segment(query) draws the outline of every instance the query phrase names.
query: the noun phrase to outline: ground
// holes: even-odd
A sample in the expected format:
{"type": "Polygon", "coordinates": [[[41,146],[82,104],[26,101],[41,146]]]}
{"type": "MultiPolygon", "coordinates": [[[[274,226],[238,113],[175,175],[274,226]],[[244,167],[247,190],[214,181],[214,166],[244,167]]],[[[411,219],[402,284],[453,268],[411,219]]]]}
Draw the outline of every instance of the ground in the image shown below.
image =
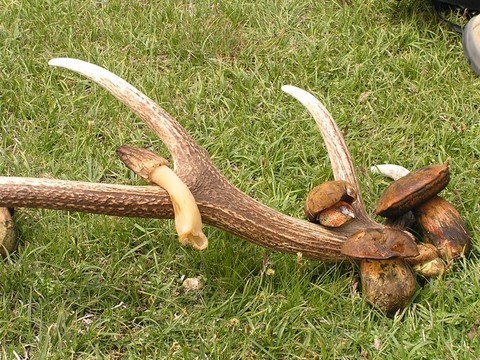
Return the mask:
{"type": "Polygon", "coordinates": [[[210,240],[210,248],[201,253],[179,246],[172,222],[19,208],[15,216],[21,243],[17,253],[0,265],[0,348],[4,358],[155,358],[390,359],[456,359],[480,357],[480,263],[478,257],[480,162],[479,81],[463,58],[460,36],[435,16],[427,0],[303,1],[100,1],[65,2],[4,0],[0,2],[0,174],[7,176],[53,177],[63,179],[130,184],[143,184],[116,159],[115,148],[125,143],[147,147],[168,158],[168,153],[151,131],[127,109],[97,85],[68,71],[48,67],[47,61],[54,57],[69,56],[97,63],[122,76],[158,102],[192,134],[230,181],[254,198],[292,216],[302,217],[303,201],[308,191],[319,182],[331,180],[331,169],[317,128],[305,109],[279,89],[286,83],[305,88],[321,99],[341,127],[355,162],[364,198],[370,213],[388,181],[367,171],[372,164],[390,162],[413,169],[450,160],[452,180],[443,194],[463,214],[474,240],[473,253],[440,279],[425,281],[405,311],[389,319],[364,303],[352,264],[327,264],[277,253],[271,255],[268,271],[262,271],[263,249],[208,226],[205,231],[210,240]],[[200,278],[203,287],[187,292],[182,284],[186,278],[200,278]]]}

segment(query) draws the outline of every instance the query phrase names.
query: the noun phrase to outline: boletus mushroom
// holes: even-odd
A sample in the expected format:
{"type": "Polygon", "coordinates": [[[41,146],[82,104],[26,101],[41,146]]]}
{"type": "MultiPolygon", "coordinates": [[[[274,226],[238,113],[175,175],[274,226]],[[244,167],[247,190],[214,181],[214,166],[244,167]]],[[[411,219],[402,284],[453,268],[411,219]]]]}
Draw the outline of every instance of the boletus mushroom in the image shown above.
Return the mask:
{"type": "Polygon", "coordinates": [[[416,287],[415,277],[409,265],[405,262],[404,258],[414,257],[419,255],[416,243],[412,235],[402,230],[389,228],[381,229],[368,229],[357,232],[348,238],[342,246],[341,252],[346,255],[358,261],[362,286],[362,291],[366,300],[380,310],[387,314],[392,314],[405,307],[415,291],[416,287]]]}
{"type": "Polygon", "coordinates": [[[14,225],[12,215],[13,210],[1,207],[0,208],[0,257],[7,257],[11,253],[16,250],[17,246],[17,242],[15,234],[14,225]]]}
{"type": "Polygon", "coordinates": [[[450,178],[448,170],[448,163],[441,165],[434,165],[425,167],[413,172],[409,173],[408,170],[397,165],[384,165],[375,167],[377,171],[396,180],[387,188],[378,202],[375,210],[376,214],[394,219],[402,216],[411,210],[415,219],[415,223],[424,241],[434,244],[441,256],[446,262],[469,253],[471,246],[471,237],[461,216],[452,204],[437,195],[447,185],[450,178]]]}
{"type": "Polygon", "coordinates": [[[446,187],[450,179],[448,168],[448,163],[440,165],[433,165],[422,168],[398,179],[388,186],[377,203],[375,213],[380,216],[392,218],[403,214],[413,209],[419,204],[424,202],[438,193],[446,187]]]}
{"type": "Polygon", "coordinates": [[[357,195],[353,186],[346,181],[342,180],[331,181],[325,182],[313,188],[309,193],[305,202],[304,211],[307,218],[310,222],[318,223],[327,227],[339,227],[346,224],[355,218],[355,212],[351,205],[355,200],[357,195]]]}
{"type": "Polygon", "coordinates": [[[418,229],[424,237],[424,240],[433,244],[438,250],[442,258],[449,261],[464,255],[468,254],[471,248],[471,238],[464,221],[459,213],[451,203],[439,196],[435,196],[424,203],[418,205],[413,211],[418,229]]]}
{"type": "Polygon", "coordinates": [[[427,278],[433,278],[441,276],[446,270],[446,264],[440,257],[439,251],[437,249],[433,244],[418,244],[417,247],[418,247],[419,255],[405,259],[408,264],[410,264],[415,272],[427,278]]]}

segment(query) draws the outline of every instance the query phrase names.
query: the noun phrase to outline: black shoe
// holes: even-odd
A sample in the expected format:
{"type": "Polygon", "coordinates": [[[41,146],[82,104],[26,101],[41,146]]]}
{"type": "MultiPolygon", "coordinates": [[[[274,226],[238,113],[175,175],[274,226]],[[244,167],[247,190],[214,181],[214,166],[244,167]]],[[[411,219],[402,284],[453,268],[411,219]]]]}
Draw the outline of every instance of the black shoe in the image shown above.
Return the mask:
{"type": "Polygon", "coordinates": [[[464,53],[466,58],[473,70],[477,75],[480,75],[480,16],[478,15],[470,19],[467,24],[463,29],[462,42],[464,53]]]}

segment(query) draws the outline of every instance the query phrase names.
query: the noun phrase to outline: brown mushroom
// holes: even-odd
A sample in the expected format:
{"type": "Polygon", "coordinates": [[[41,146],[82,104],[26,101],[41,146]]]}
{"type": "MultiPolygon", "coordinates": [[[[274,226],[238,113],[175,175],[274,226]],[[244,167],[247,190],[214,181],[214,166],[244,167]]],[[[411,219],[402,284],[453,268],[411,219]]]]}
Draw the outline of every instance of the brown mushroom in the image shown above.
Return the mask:
{"type": "Polygon", "coordinates": [[[448,163],[441,165],[433,165],[422,168],[400,178],[394,182],[386,189],[377,203],[375,214],[386,217],[396,217],[405,213],[411,210],[421,203],[434,196],[446,187],[450,179],[448,168],[448,163]]]}
{"type": "Polygon", "coordinates": [[[17,239],[16,241],[14,226],[12,217],[13,209],[9,209],[0,207],[0,257],[7,257],[11,253],[16,250],[17,246],[17,239]]]}
{"type": "Polygon", "coordinates": [[[446,270],[446,264],[440,257],[439,251],[437,249],[433,244],[417,244],[419,255],[414,257],[406,258],[405,261],[412,266],[413,270],[417,273],[427,278],[432,278],[441,276],[446,270]]]}
{"type": "Polygon", "coordinates": [[[407,230],[407,231],[413,227],[415,223],[415,219],[414,215],[412,211],[409,211],[397,217],[391,218],[386,218],[383,222],[384,225],[392,228],[396,228],[402,230],[407,230]]]}
{"type": "Polygon", "coordinates": [[[342,253],[351,257],[359,262],[362,290],[366,300],[375,307],[387,314],[391,314],[405,307],[415,291],[416,285],[415,279],[411,269],[403,258],[419,256],[419,252],[413,236],[404,231],[390,228],[370,229],[360,231],[354,234],[346,240],[341,249],[342,253]]]}
{"type": "Polygon", "coordinates": [[[406,307],[409,301],[412,297],[416,289],[416,281],[410,266],[402,259],[395,258],[387,260],[372,260],[366,259],[361,261],[359,266],[362,285],[362,291],[367,302],[386,314],[393,314],[406,307]]]}
{"type": "Polygon", "coordinates": [[[377,172],[397,180],[389,186],[382,196],[377,205],[376,213],[385,216],[389,216],[392,223],[400,222],[399,218],[405,216],[406,212],[412,211],[415,219],[415,224],[424,240],[434,245],[443,259],[448,261],[469,253],[471,246],[471,238],[464,221],[459,213],[451,203],[435,194],[445,187],[449,180],[448,169],[448,164],[429,166],[411,173],[406,169],[397,165],[386,164],[372,167],[372,171],[377,172]],[[423,190],[420,186],[424,186],[423,190]]]}
{"type": "Polygon", "coordinates": [[[425,241],[432,243],[438,250],[442,258],[449,261],[461,256],[467,255],[471,248],[471,237],[464,221],[459,213],[451,203],[439,196],[435,196],[422,204],[418,205],[414,210],[414,214],[416,219],[416,224],[424,237],[425,241]]]}
{"type": "Polygon", "coordinates": [[[356,192],[354,188],[349,182],[341,180],[336,180],[323,183],[313,188],[309,193],[306,200],[304,210],[306,216],[310,222],[319,223],[324,226],[331,227],[339,227],[349,222],[355,218],[355,213],[353,208],[350,204],[354,202],[356,198],[356,192]]]}

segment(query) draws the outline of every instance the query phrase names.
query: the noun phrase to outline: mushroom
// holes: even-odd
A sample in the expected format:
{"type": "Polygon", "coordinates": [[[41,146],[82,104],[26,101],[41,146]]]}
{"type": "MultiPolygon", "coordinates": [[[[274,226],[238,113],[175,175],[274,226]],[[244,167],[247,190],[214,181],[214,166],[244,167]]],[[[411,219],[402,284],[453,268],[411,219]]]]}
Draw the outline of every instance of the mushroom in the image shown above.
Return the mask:
{"type": "Polygon", "coordinates": [[[339,227],[346,224],[355,218],[355,212],[351,205],[355,200],[357,195],[354,188],[349,182],[342,180],[325,182],[313,188],[309,193],[305,202],[304,211],[306,216],[310,222],[319,223],[324,226],[329,227],[339,227]]]}
{"type": "Polygon", "coordinates": [[[464,221],[459,213],[452,204],[437,195],[447,184],[449,179],[448,170],[448,164],[428,166],[410,173],[407,169],[397,165],[386,164],[372,167],[372,171],[379,173],[397,180],[388,187],[377,204],[376,213],[394,219],[410,211],[413,213],[416,225],[424,240],[434,245],[443,259],[449,261],[460,256],[468,254],[471,247],[471,238],[464,221]]]}
{"type": "Polygon", "coordinates": [[[8,209],[0,206],[0,256],[4,258],[6,257],[11,253],[16,250],[17,246],[17,240],[15,234],[14,226],[12,217],[13,209],[8,209]]]}
{"type": "Polygon", "coordinates": [[[433,244],[418,244],[417,247],[420,255],[414,257],[406,258],[405,261],[412,266],[413,270],[417,273],[427,278],[433,278],[441,276],[446,270],[446,264],[440,257],[439,251],[437,249],[433,244]]]}
{"type": "Polygon", "coordinates": [[[406,306],[416,289],[416,282],[410,266],[405,262],[405,258],[414,257],[419,255],[416,243],[412,235],[402,230],[390,228],[370,229],[359,231],[348,238],[342,246],[341,253],[359,261],[359,267],[363,292],[365,299],[386,314],[392,314],[406,306]]]}
{"type": "Polygon", "coordinates": [[[411,210],[407,212],[394,218],[386,218],[383,222],[383,224],[389,227],[395,228],[403,230],[411,229],[414,226],[415,222],[415,218],[411,210]]]}
{"type": "Polygon", "coordinates": [[[425,238],[425,240],[435,245],[443,259],[450,261],[461,256],[468,254],[471,248],[471,237],[468,231],[465,223],[460,214],[452,204],[446,200],[438,196],[434,197],[419,205],[414,210],[414,214],[418,228],[421,233],[425,238]]]}
{"type": "Polygon", "coordinates": [[[168,166],[168,161],[152,152],[148,150],[127,146],[123,146],[117,149],[117,153],[126,166],[140,176],[151,183],[158,185],[167,191],[171,199],[174,208],[175,220],[175,225],[179,238],[179,242],[183,245],[187,244],[198,250],[203,250],[207,248],[208,244],[208,240],[202,231],[202,222],[200,212],[193,196],[189,189],[185,184],[168,166]]]}
{"type": "Polygon", "coordinates": [[[437,194],[446,187],[450,179],[448,168],[448,163],[440,165],[433,165],[425,167],[410,173],[400,178],[394,182],[386,189],[377,203],[375,213],[380,216],[392,218],[403,214],[413,209],[414,207],[437,194]]]}

